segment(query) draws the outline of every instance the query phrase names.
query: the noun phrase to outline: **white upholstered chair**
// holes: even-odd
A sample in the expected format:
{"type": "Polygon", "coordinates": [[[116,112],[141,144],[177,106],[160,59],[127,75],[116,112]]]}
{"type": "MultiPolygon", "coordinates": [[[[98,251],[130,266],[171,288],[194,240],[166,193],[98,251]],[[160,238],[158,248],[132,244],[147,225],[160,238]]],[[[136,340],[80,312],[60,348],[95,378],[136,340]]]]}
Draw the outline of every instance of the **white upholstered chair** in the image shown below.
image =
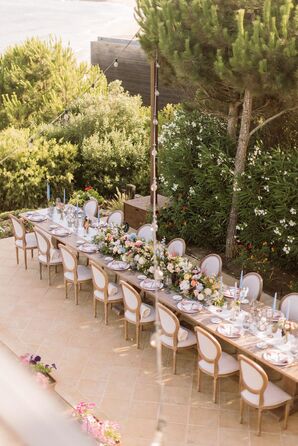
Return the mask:
{"type": "Polygon", "coordinates": [[[78,306],[78,299],[79,287],[81,284],[92,280],[92,275],[91,270],[89,267],[82,265],[78,265],[77,256],[67,247],[59,243],[59,246],[62,256],[64,271],[65,295],[66,298],[68,298],[68,283],[74,284],[75,296],[75,301],[78,306]]]}
{"type": "Polygon", "coordinates": [[[124,221],[124,214],[122,210],[115,210],[108,216],[107,223],[111,225],[122,225],[124,221]]]}
{"type": "Polygon", "coordinates": [[[90,265],[92,273],[92,277],[94,290],[93,294],[94,304],[94,316],[97,317],[97,303],[100,302],[104,304],[104,316],[105,324],[108,325],[108,315],[109,305],[111,306],[116,303],[122,302],[123,300],[122,290],[115,283],[109,282],[108,274],[100,266],[95,263],[91,261],[90,265]]]}
{"type": "Polygon", "coordinates": [[[160,322],[163,334],[161,336],[161,342],[164,347],[168,348],[173,350],[173,373],[176,373],[177,352],[182,349],[191,348],[196,345],[196,338],[194,333],[190,330],[184,327],[180,327],[180,323],[176,315],[169,309],[162,304],[158,303],[157,305],[160,322]]]}
{"type": "Polygon", "coordinates": [[[22,221],[16,217],[10,214],[10,218],[12,223],[14,236],[15,240],[16,256],[17,264],[19,264],[19,249],[22,249],[24,253],[24,260],[25,268],[26,270],[28,265],[27,262],[27,250],[31,250],[31,257],[33,257],[33,253],[34,249],[37,249],[37,243],[35,233],[26,233],[25,227],[22,221]]]}
{"type": "Polygon", "coordinates": [[[151,306],[147,304],[142,303],[141,297],[139,293],[130,285],[124,281],[119,281],[122,289],[124,304],[124,317],[125,339],[128,340],[128,323],[136,325],[136,336],[137,348],[140,348],[140,330],[143,326],[154,323],[155,319],[155,309],[151,306]]]}
{"type": "Polygon", "coordinates": [[[219,378],[226,377],[239,372],[239,362],[232,356],[223,351],[220,344],[215,337],[202,328],[200,327],[195,327],[199,359],[198,360],[198,391],[200,391],[201,379],[201,372],[213,377],[213,402],[216,403],[217,393],[217,384],[219,378]]]}
{"type": "Polygon", "coordinates": [[[172,257],[177,256],[181,256],[181,257],[185,255],[186,247],[185,241],[181,238],[176,238],[172,240],[171,240],[168,245],[167,248],[168,252],[172,257]]]}
{"type": "Polygon", "coordinates": [[[240,423],[243,423],[243,417],[244,403],[257,409],[258,409],[258,423],[257,434],[261,435],[262,414],[264,410],[273,409],[285,405],[284,428],[285,430],[287,426],[287,423],[292,397],[280,388],[268,380],[268,376],[261,366],[255,363],[255,362],[243,355],[238,356],[240,367],[240,423]]]}
{"type": "Polygon", "coordinates": [[[86,216],[87,217],[92,220],[93,219],[96,217],[97,217],[98,203],[96,199],[90,199],[84,204],[83,209],[86,216]]]}
{"type": "Polygon", "coordinates": [[[209,254],[202,259],[200,263],[200,267],[202,271],[203,272],[208,276],[217,276],[221,275],[222,269],[222,260],[220,256],[216,254],[209,254]]]}
{"type": "Polygon", "coordinates": [[[281,300],[280,306],[280,310],[285,314],[283,315],[287,315],[288,311],[287,309],[289,304],[290,305],[289,312],[289,320],[294,322],[298,322],[298,293],[292,293],[285,295],[281,300]]]}
{"type": "Polygon", "coordinates": [[[152,241],[153,239],[153,233],[151,224],[144,224],[139,228],[137,232],[137,236],[139,239],[143,239],[147,242],[152,241]]]}
{"type": "Polygon", "coordinates": [[[245,274],[243,278],[243,288],[248,288],[248,292],[247,297],[251,303],[252,302],[260,299],[263,289],[263,280],[260,274],[259,274],[255,272],[251,272],[246,274],[245,274]]]}
{"type": "Polygon", "coordinates": [[[35,232],[38,248],[38,258],[40,270],[40,279],[42,279],[42,266],[44,265],[48,267],[48,275],[49,285],[51,285],[51,269],[53,266],[57,272],[57,266],[62,264],[62,256],[60,250],[52,247],[50,242],[49,237],[46,236],[44,232],[36,228],[35,227],[35,232]]]}

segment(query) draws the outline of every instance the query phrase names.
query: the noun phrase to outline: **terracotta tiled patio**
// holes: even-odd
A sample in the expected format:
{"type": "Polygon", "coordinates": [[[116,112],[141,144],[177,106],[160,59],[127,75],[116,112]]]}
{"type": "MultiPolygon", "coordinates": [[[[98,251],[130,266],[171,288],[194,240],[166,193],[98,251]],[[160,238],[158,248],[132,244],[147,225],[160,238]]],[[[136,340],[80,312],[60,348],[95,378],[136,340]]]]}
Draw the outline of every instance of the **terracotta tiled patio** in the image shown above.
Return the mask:
{"type": "MultiPolygon", "coordinates": [[[[149,446],[155,428],[158,409],[159,393],[155,378],[155,351],[149,344],[150,331],[142,332],[141,350],[137,350],[134,340],[125,341],[123,334],[123,320],[112,312],[109,326],[104,325],[101,311],[97,320],[93,316],[91,289],[85,286],[80,294],[79,306],[75,305],[72,290],[69,299],[65,301],[62,270],[53,278],[53,284],[49,288],[47,277],[40,281],[37,259],[30,260],[27,272],[22,263],[16,265],[13,238],[0,240],[0,340],[18,355],[28,352],[41,355],[44,361],[57,363],[57,370],[54,375],[57,381],[56,391],[72,405],[80,401],[96,402],[98,416],[118,421],[121,426],[124,446],[149,446]]],[[[238,446],[298,446],[298,414],[291,415],[287,432],[281,431],[281,424],[269,413],[264,416],[262,437],[256,437],[256,412],[245,410],[245,424],[239,425],[238,378],[227,378],[220,383],[219,405],[212,403],[211,379],[204,377],[202,394],[196,391],[196,352],[191,350],[178,355],[177,376],[171,373],[171,352],[164,351],[165,392],[166,446],[238,446]]]]}

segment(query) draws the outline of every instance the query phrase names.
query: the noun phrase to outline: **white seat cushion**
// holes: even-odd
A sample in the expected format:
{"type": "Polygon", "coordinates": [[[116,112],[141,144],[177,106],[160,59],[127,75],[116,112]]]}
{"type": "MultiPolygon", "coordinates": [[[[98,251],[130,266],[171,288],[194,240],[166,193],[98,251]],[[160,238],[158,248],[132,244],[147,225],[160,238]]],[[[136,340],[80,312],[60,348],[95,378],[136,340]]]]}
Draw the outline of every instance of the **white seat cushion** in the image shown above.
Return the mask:
{"type": "MultiPolygon", "coordinates": [[[[218,373],[219,375],[223,375],[235,372],[239,370],[239,364],[237,360],[235,358],[228,354],[224,352],[222,352],[222,354],[219,360],[218,365],[218,373]]],[[[198,363],[199,368],[203,371],[208,373],[212,375],[214,374],[214,364],[201,359],[198,363]]]]}
{"type": "MultiPolygon", "coordinates": [[[[51,248],[50,251],[50,265],[54,265],[61,264],[62,262],[62,257],[61,253],[59,249],[51,248]]],[[[47,263],[47,259],[45,255],[40,254],[38,257],[39,261],[42,263],[48,264],[47,263]]]]}
{"type": "MultiPolygon", "coordinates": [[[[155,309],[151,306],[146,304],[146,307],[150,307],[150,313],[148,316],[142,317],[141,316],[140,322],[142,323],[151,322],[155,321],[155,309]]],[[[136,323],[136,313],[126,310],[125,313],[125,317],[129,322],[136,323]]]]}
{"type": "MultiPolygon", "coordinates": [[[[108,301],[111,302],[116,300],[123,299],[123,297],[122,290],[114,283],[112,282],[108,284],[108,301]]],[[[104,294],[102,291],[98,290],[94,290],[94,297],[99,300],[103,301],[104,299],[104,294]]]]}
{"type": "MultiPolygon", "coordinates": [[[[186,330],[188,333],[186,339],[185,339],[182,341],[178,341],[177,347],[180,348],[189,347],[195,345],[196,345],[197,342],[195,334],[190,330],[184,327],[183,326],[183,330],[186,330]]],[[[173,347],[173,337],[162,334],[161,337],[161,342],[165,345],[171,347],[173,347]]]]}
{"type": "MultiPolygon", "coordinates": [[[[33,248],[37,248],[37,244],[36,237],[34,233],[26,233],[25,236],[26,243],[26,247],[29,249],[33,248]]],[[[23,244],[22,240],[16,240],[15,244],[16,244],[17,247],[22,248],[23,248],[23,244]]]]}
{"type": "MultiPolygon", "coordinates": [[[[269,381],[266,389],[264,393],[264,407],[269,406],[281,405],[286,402],[292,399],[292,397],[273,383],[269,381]]],[[[245,401],[254,406],[257,407],[259,406],[259,395],[253,393],[246,389],[241,391],[241,395],[245,401]]]]}
{"type": "MultiPolygon", "coordinates": [[[[78,273],[78,281],[87,281],[92,279],[92,273],[90,268],[86,266],[82,265],[78,265],[77,271],[78,273]]],[[[64,275],[65,278],[70,281],[74,281],[74,274],[71,272],[65,272],[64,275]]]]}

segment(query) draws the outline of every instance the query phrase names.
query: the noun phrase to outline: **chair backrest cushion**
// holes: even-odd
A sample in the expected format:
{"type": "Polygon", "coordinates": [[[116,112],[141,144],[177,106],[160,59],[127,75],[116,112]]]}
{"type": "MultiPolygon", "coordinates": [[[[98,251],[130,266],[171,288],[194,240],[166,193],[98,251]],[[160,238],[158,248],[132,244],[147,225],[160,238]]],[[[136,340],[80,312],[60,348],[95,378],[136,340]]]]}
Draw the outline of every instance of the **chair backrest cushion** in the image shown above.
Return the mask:
{"type": "Polygon", "coordinates": [[[252,302],[258,299],[259,299],[260,296],[262,292],[263,285],[261,276],[257,273],[247,273],[243,278],[243,287],[245,287],[249,289],[247,297],[252,302]]]}
{"type": "Polygon", "coordinates": [[[203,258],[203,259],[201,263],[201,270],[208,276],[218,276],[221,274],[222,266],[222,262],[221,257],[215,254],[211,254],[203,258]]]}
{"type": "Polygon", "coordinates": [[[98,203],[96,199],[91,199],[85,203],[84,206],[84,211],[87,217],[90,219],[95,216],[97,211],[98,203]]]}
{"type": "Polygon", "coordinates": [[[121,225],[123,224],[124,216],[123,212],[120,210],[115,210],[117,211],[113,211],[109,216],[107,221],[108,223],[109,224],[117,225],[121,225]]]}
{"type": "Polygon", "coordinates": [[[287,295],[282,299],[280,310],[285,314],[283,315],[287,316],[288,311],[288,307],[290,304],[289,313],[289,319],[294,322],[298,322],[298,293],[291,293],[287,295]]]}
{"type": "Polygon", "coordinates": [[[108,285],[106,280],[106,276],[102,268],[92,263],[91,264],[91,269],[93,277],[94,285],[95,283],[96,287],[100,289],[100,290],[104,290],[108,285]]]}
{"type": "Polygon", "coordinates": [[[139,308],[141,303],[141,299],[136,290],[134,290],[125,282],[121,281],[122,290],[123,292],[124,302],[127,307],[130,311],[136,312],[138,308],[139,308]]]}
{"type": "Polygon", "coordinates": [[[21,239],[25,236],[25,231],[24,226],[21,221],[17,218],[13,216],[11,216],[11,220],[13,225],[14,231],[16,238],[21,239]]]}
{"type": "Polygon", "coordinates": [[[36,237],[39,253],[46,256],[50,254],[50,247],[51,249],[50,243],[47,237],[38,230],[35,230],[36,237]]]}
{"type": "Polygon", "coordinates": [[[206,334],[202,331],[196,331],[199,350],[203,358],[209,362],[213,362],[219,358],[221,354],[221,348],[217,340],[210,335],[206,334]]]}
{"type": "Polygon", "coordinates": [[[182,239],[176,238],[178,239],[173,239],[168,245],[167,249],[169,254],[172,256],[184,256],[185,252],[185,248],[186,248],[184,240],[182,239]]]}
{"type": "Polygon", "coordinates": [[[63,262],[63,263],[65,270],[70,271],[75,271],[77,266],[77,263],[74,254],[70,253],[67,248],[62,245],[59,245],[61,251],[63,262]]]}
{"type": "Polygon", "coordinates": [[[142,226],[141,226],[137,232],[137,237],[141,239],[143,239],[147,242],[152,241],[153,239],[153,233],[151,224],[146,224],[142,226]]]}
{"type": "Polygon", "coordinates": [[[176,332],[179,328],[179,323],[177,324],[176,316],[169,310],[164,308],[162,305],[158,304],[158,311],[161,325],[162,329],[166,335],[170,336],[174,336],[176,332]]]}
{"type": "Polygon", "coordinates": [[[243,359],[239,356],[241,374],[242,378],[243,385],[255,393],[260,393],[262,389],[266,384],[264,377],[258,368],[261,366],[253,365],[253,363],[243,359]]]}

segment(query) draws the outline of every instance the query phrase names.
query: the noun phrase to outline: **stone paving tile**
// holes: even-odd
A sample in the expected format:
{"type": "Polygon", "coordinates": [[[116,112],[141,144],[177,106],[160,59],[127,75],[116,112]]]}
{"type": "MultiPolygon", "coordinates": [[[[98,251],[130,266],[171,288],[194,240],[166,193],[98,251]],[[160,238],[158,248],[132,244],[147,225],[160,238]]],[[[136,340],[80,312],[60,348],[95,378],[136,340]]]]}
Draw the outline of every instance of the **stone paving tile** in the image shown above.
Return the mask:
{"type": "MultiPolygon", "coordinates": [[[[159,409],[160,391],[157,381],[155,357],[155,351],[150,345],[150,329],[142,332],[141,350],[136,350],[135,333],[131,326],[129,342],[124,340],[123,320],[111,312],[109,326],[104,326],[101,307],[97,320],[93,316],[91,286],[85,286],[80,295],[79,306],[74,305],[74,289],[70,290],[69,300],[65,298],[61,269],[53,278],[53,285],[49,288],[46,271],[43,280],[39,279],[38,266],[35,253],[34,259],[28,258],[28,271],[24,270],[22,259],[20,265],[16,266],[13,239],[0,240],[0,339],[18,355],[28,352],[40,354],[45,361],[57,363],[57,370],[53,374],[57,382],[55,390],[73,406],[80,401],[92,401],[97,403],[96,415],[120,422],[122,430],[124,446],[149,446],[152,441],[159,409]]],[[[163,349],[164,393],[165,402],[163,415],[167,423],[165,430],[165,446],[293,446],[298,444],[298,413],[289,418],[289,427],[287,431],[281,430],[281,424],[269,413],[264,413],[263,436],[256,437],[256,411],[246,408],[243,426],[239,424],[239,406],[238,379],[232,376],[223,380],[219,384],[218,404],[212,403],[212,378],[203,375],[201,392],[197,392],[196,355],[195,349],[179,353],[177,363],[177,375],[172,375],[172,351],[163,349]]]]}

